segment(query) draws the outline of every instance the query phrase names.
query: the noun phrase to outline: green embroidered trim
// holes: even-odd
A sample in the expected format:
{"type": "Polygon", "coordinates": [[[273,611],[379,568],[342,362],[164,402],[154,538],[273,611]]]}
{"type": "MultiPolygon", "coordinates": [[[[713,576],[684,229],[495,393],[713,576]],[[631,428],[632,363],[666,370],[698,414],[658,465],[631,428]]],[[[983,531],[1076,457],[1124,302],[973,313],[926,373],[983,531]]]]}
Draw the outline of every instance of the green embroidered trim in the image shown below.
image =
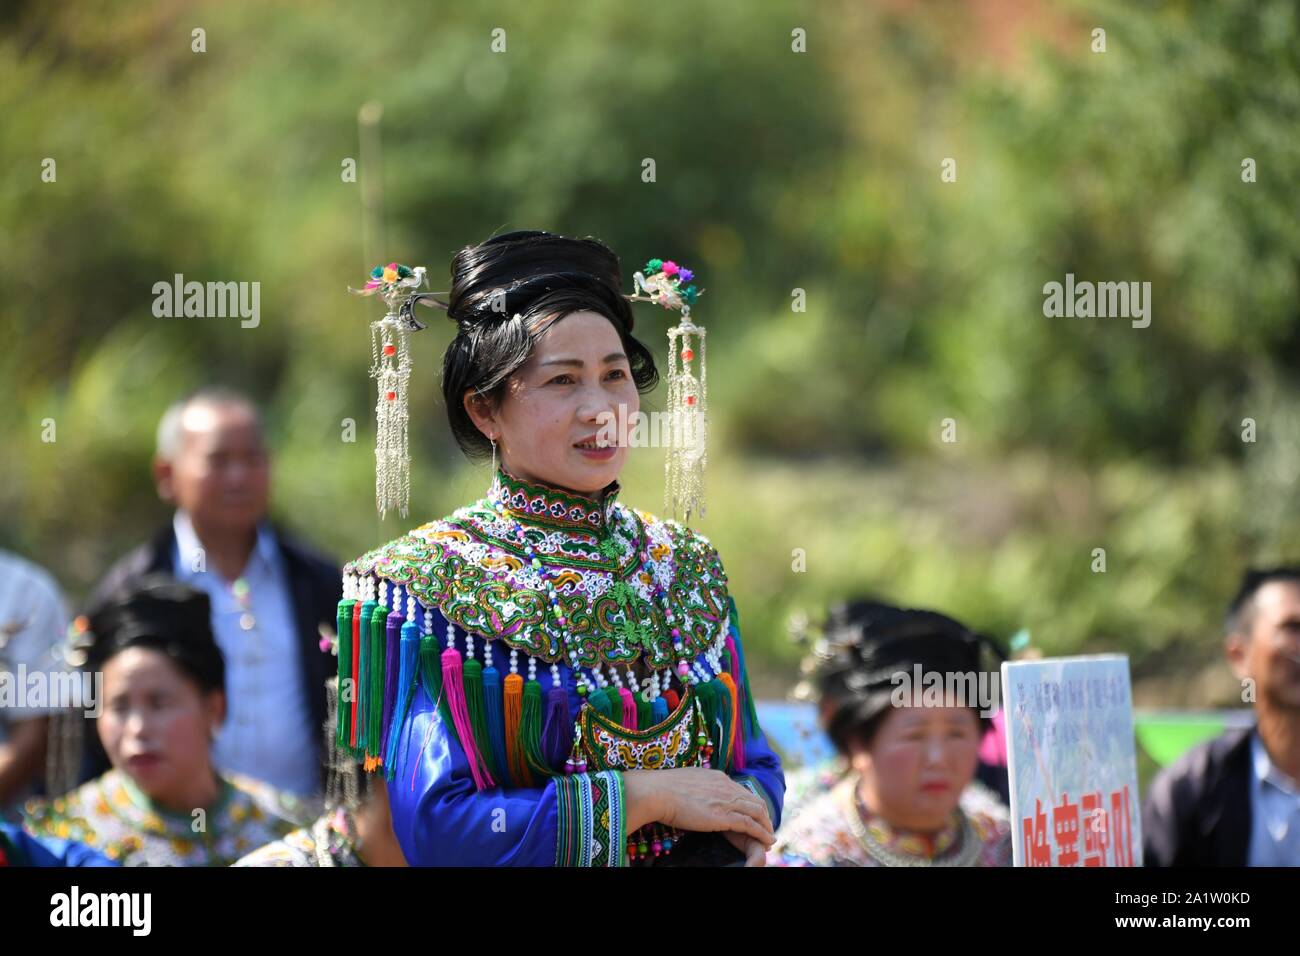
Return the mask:
{"type": "Polygon", "coordinates": [[[575,867],[581,865],[583,840],[582,807],[582,795],[588,789],[581,775],[555,778],[557,801],[557,845],[555,866],[560,867],[575,867]]]}
{"type": "Polygon", "coordinates": [[[626,855],[625,814],[625,796],[621,774],[612,771],[592,774],[580,774],[556,778],[557,810],[557,837],[556,866],[583,867],[622,866],[626,855]]]}
{"type": "Polygon", "coordinates": [[[580,666],[629,663],[641,658],[654,670],[671,666],[680,660],[693,660],[719,638],[730,606],[725,570],[708,540],[681,525],[612,505],[612,536],[637,543],[621,566],[609,561],[593,546],[601,560],[590,561],[570,553],[577,544],[592,536],[583,530],[548,531],[532,525],[524,530],[542,555],[559,590],[559,608],[551,606],[540,574],[524,564],[522,548],[501,538],[506,531],[485,500],[441,521],[430,523],[348,564],[346,575],[375,575],[409,588],[424,607],[437,608],[449,622],[478,637],[502,640],[509,646],[549,663],[566,659],[576,650],[580,666]],[[665,592],[683,645],[679,654],[662,608],[653,598],[653,587],[639,575],[641,551],[651,556],[649,569],[657,580],[669,582],[665,592]],[[510,573],[511,580],[497,580],[497,572],[510,573]]]}
{"type": "Polygon", "coordinates": [[[625,805],[622,775],[614,770],[590,775],[593,794],[593,810],[595,843],[593,843],[590,867],[615,867],[624,865],[626,861],[625,805]]]}
{"type": "Polygon", "coordinates": [[[614,502],[620,492],[620,486],[616,480],[605,490],[600,502],[580,496],[540,483],[525,482],[498,469],[494,484],[489,493],[489,498],[499,502],[521,519],[553,527],[580,528],[590,531],[598,531],[603,527],[614,502]]]}

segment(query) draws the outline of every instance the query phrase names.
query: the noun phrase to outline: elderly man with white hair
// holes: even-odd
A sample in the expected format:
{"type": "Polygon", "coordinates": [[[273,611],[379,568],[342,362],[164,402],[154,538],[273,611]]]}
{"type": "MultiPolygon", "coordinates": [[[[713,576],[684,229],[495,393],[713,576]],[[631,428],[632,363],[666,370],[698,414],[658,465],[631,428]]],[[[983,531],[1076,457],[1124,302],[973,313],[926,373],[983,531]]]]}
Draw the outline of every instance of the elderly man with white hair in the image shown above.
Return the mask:
{"type": "Polygon", "coordinates": [[[248,398],[227,389],[207,388],[171,405],[161,419],[152,471],[160,498],[175,508],[171,522],[150,540],[119,560],[96,588],[93,605],[134,578],[160,570],[208,593],[211,600],[214,632],[226,660],[228,715],[214,743],[213,754],[217,766],[264,781],[281,790],[302,795],[318,794],[323,781],[318,730],[325,714],[325,682],[335,665],[320,643],[321,626],[333,629],[340,592],[339,568],[274,527],[267,519],[270,467],[258,411],[248,398]]]}

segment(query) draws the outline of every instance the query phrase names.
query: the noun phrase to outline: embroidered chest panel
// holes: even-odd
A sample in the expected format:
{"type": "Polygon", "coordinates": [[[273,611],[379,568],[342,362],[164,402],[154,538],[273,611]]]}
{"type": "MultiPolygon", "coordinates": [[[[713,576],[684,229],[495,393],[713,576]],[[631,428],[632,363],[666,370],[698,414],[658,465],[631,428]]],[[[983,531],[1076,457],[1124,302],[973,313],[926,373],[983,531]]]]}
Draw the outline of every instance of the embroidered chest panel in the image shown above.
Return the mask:
{"type": "Polygon", "coordinates": [[[583,753],[590,767],[600,770],[671,769],[697,765],[699,750],[698,734],[704,731],[693,692],[687,691],[677,710],[661,723],[641,731],[626,728],[590,707],[584,707],[580,716],[580,736],[583,753]]]}

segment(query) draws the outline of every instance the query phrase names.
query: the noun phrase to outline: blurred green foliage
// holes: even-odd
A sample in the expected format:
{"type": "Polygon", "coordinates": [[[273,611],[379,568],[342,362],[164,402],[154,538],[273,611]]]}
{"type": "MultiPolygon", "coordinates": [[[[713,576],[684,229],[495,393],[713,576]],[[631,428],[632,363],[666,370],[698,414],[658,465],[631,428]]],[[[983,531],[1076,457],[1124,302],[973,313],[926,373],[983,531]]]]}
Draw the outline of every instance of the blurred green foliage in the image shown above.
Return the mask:
{"type": "MultiPolygon", "coordinates": [[[[1148,4],[797,3],[792,0],[619,3],[114,3],[10,4],[0,16],[0,114],[4,115],[0,293],[3,467],[0,542],[53,568],[74,598],[164,514],[146,477],[157,418],[172,397],[209,381],[245,387],[266,407],[276,459],[275,513],[342,559],[404,530],[373,517],[367,327],[376,305],[346,295],[368,269],[367,228],[378,260],[426,264],[438,289],[454,249],[507,228],[539,228],[605,239],[632,269],[651,256],[672,256],[700,274],[711,341],[712,508],[698,526],[721,547],[764,688],[783,689],[798,651],[784,637],[787,614],[861,592],[944,609],[1002,637],[1024,625],[1048,654],[1121,648],[1164,698],[1213,697],[1226,687],[1184,679],[1214,669],[1218,612],[1243,564],[1296,555],[1300,246],[1295,183],[1300,167],[1300,15],[1291,0],[1148,4]],[[1090,281],[1150,281],[1153,322],[1044,318],[1041,287],[1070,273],[1090,281]],[[261,282],[261,321],[154,318],[152,285],[179,272],[188,279],[261,282]],[[342,160],[359,157],[358,109],[381,103],[382,157],[361,174],[383,185],[383,218],[365,224],[360,184],[342,181],[342,160]],[[957,182],[940,182],[940,162],[956,158],[957,182]],[[57,160],[57,182],[40,181],[43,158],[57,160]],[[355,445],[339,440],[346,418],[360,425],[355,445]],[[1107,573],[1092,572],[1093,548],[1107,549],[1107,573]],[[807,53],[791,52],[793,29],[807,31],[807,53]],[[1095,26],[1106,29],[1106,53],[1090,50],[1095,26]],[[940,442],[943,419],[956,421],[957,442],[940,442]],[[191,52],[193,28],[206,30],[206,53],[191,52]],[[1242,442],[1243,418],[1255,420],[1259,441],[1242,442]],[[641,182],[644,158],[655,159],[657,182],[641,182]],[[1244,158],[1256,160],[1257,182],[1241,181],[1244,158]],[[505,29],[506,52],[491,52],[493,29],[505,29]],[[54,419],[58,441],[42,441],[44,420],[54,419]]],[[[482,493],[487,474],[462,463],[445,428],[436,371],[451,328],[444,321],[417,337],[414,523],[482,493]]],[[[659,509],[662,453],[647,450],[629,467],[624,500],[659,509]]],[[[639,332],[663,358],[665,317],[638,306],[639,332]]]]}

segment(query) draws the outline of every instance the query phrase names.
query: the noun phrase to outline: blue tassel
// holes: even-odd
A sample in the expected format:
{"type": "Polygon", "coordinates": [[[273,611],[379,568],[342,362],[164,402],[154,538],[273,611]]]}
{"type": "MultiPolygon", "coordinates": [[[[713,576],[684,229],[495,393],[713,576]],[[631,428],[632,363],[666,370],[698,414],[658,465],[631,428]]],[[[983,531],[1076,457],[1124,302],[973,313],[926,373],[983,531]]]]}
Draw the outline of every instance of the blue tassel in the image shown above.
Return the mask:
{"type": "Polygon", "coordinates": [[[652,722],[657,725],[668,718],[669,714],[666,700],[661,696],[657,696],[652,703],[652,722]]]}
{"type": "Polygon", "coordinates": [[[482,672],[484,706],[490,747],[500,778],[498,782],[507,787],[514,785],[509,776],[509,768],[505,743],[504,712],[501,677],[499,672],[492,664],[489,650],[486,657],[490,664],[482,672]]]}
{"type": "Polygon", "coordinates": [[[736,652],[739,678],[736,683],[742,698],[742,725],[746,739],[751,739],[760,731],[755,705],[749,683],[739,625],[739,614],[733,598],[728,597],[729,606],[730,632],[736,652]]]}
{"type": "Polygon", "coordinates": [[[396,699],[385,754],[385,773],[388,780],[393,780],[396,773],[396,759],[401,730],[413,699],[416,686],[421,637],[418,626],[410,621],[402,624],[399,656],[400,660],[396,689],[396,699]]]}

